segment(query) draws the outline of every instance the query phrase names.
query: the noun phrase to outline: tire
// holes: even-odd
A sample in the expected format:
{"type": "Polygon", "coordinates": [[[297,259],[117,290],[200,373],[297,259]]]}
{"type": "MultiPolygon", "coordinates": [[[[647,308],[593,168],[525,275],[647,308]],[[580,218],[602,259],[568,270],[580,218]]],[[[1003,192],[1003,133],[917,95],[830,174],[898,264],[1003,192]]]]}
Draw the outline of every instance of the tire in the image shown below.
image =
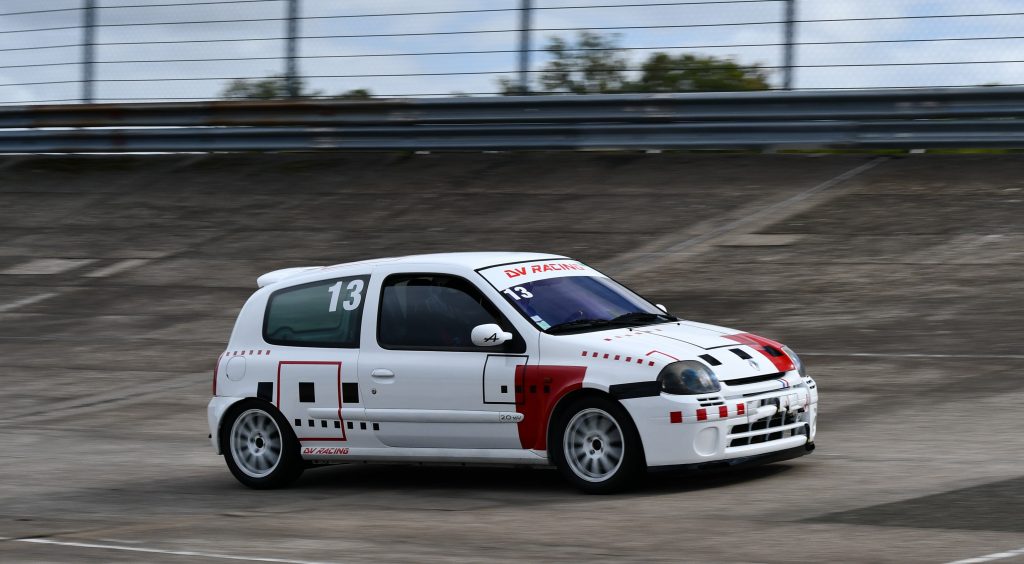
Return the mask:
{"type": "Polygon", "coordinates": [[[548,445],[551,459],[565,478],[582,491],[593,494],[605,494],[618,492],[635,485],[637,477],[645,470],[644,455],[640,437],[629,415],[619,403],[603,397],[587,397],[574,401],[559,412],[552,422],[548,445]]]}
{"type": "Polygon", "coordinates": [[[248,399],[237,403],[226,415],[221,426],[221,446],[226,463],[230,471],[239,482],[253,489],[272,489],[287,486],[301,475],[305,467],[304,462],[299,453],[300,449],[298,441],[289,425],[274,407],[263,401],[248,399]]]}

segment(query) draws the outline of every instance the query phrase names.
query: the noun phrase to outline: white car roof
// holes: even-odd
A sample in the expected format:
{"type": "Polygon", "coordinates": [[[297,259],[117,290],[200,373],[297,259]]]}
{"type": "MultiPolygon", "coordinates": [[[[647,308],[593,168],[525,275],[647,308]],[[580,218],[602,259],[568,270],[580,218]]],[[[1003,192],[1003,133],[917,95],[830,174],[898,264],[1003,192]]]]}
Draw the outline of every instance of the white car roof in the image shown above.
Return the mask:
{"type": "Polygon", "coordinates": [[[314,272],[324,273],[328,271],[345,269],[359,265],[371,267],[382,263],[395,264],[432,264],[464,267],[474,270],[505,264],[539,260],[569,258],[561,255],[525,252],[455,252],[447,253],[424,254],[381,258],[323,266],[293,267],[268,272],[257,279],[258,286],[263,287],[314,272]]]}

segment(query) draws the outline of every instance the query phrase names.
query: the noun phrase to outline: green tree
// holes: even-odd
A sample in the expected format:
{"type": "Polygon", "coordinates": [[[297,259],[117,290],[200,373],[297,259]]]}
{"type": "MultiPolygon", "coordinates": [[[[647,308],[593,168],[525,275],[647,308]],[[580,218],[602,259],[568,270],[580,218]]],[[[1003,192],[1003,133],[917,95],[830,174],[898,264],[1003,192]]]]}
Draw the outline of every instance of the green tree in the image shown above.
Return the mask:
{"type": "Polygon", "coordinates": [[[525,95],[529,93],[523,90],[518,82],[518,81],[513,80],[506,77],[499,77],[498,82],[499,92],[504,96],[510,96],[525,95]]]}
{"type": "Polygon", "coordinates": [[[334,96],[334,98],[356,100],[367,100],[373,97],[372,93],[369,89],[361,88],[360,88],[347,91],[334,96]]]}
{"type": "MultiPolygon", "coordinates": [[[[628,58],[619,44],[619,35],[604,35],[589,31],[581,31],[574,41],[552,36],[544,50],[552,56],[542,69],[539,79],[541,89],[548,92],[562,92],[580,94],[636,92],[683,92],[761,90],[770,88],[767,71],[757,65],[741,65],[732,59],[692,54],[673,54],[658,52],[651,55],[642,63],[636,80],[631,79],[628,58]]],[[[518,95],[525,94],[517,82],[507,77],[499,78],[499,87],[502,95],[518,95]]]]}
{"type": "Polygon", "coordinates": [[[757,65],[745,66],[727,58],[686,54],[674,55],[659,52],[651,55],[641,66],[642,75],[638,81],[630,85],[630,90],[641,92],[711,92],[734,91],[765,90],[770,88],[767,72],[757,65]]]}
{"type": "MultiPolygon", "coordinates": [[[[542,68],[539,80],[541,89],[547,92],[561,92],[579,94],[619,92],[627,82],[626,68],[627,61],[623,51],[618,45],[618,35],[603,35],[588,31],[580,31],[575,41],[554,37],[550,38],[544,50],[553,58],[542,68]]],[[[499,88],[504,95],[515,95],[524,94],[518,82],[505,77],[499,79],[499,88]]]]}
{"type": "Polygon", "coordinates": [[[579,94],[619,92],[627,83],[626,69],[629,63],[623,51],[619,46],[619,34],[603,35],[589,31],[580,31],[574,43],[558,37],[551,38],[545,49],[554,58],[548,62],[540,76],[540,82],[546,92],[567,92],[579,94]]]}
{"type": "MultiPolygon", "coordinates": [[[[273,75],[268,77],[259,79],[236,79],[229,83],[222,91],[220,97],[230,99],[245,99],[268,100],[289,98],[289,82],[286,76],[280,75],[273,75]]],[[[299,77],[296,81],[299,97],[314,97],[325,96],[321,90],[307,90],[303,80],[299,77]]],[[[356,89],[337,95],[342,98],[367,98],[371,97],[370,91],[363,89],[356,89]]]]}

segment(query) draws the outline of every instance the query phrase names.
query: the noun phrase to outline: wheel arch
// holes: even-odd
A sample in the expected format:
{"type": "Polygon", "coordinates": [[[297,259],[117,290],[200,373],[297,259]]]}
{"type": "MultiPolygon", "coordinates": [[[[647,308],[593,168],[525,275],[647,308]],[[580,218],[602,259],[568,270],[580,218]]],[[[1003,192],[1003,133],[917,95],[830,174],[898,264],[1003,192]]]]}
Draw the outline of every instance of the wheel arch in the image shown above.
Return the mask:
{"type": "Polygon", "coordinates": [[[214,398],[209,407],[209,416],[211,420],[211,440],[214,444],[215,451],[219,455],[223,455],[224,424],[227,419],[242,407],[243,403],[256,402],[269,411],[276,413],[283,418],[283,413],[272,403],[264,399],[253,396],[244,396],[228,397],[220,396],[214,398]]]}
{"type": "Polygon", "coordinates": [[[630,411],[620,400],[604,390],[596,388],[580,388],[563,395],[554,405],[548,418],[545,437],[546,437],[547,457],[553,463],[551,456],[553,423],[570,405],[578,400],[588,398],[601,398],[613,402],[622,408],[639,439],[639,447],[644,461],[646,459],[642,437],[630,411]]]}

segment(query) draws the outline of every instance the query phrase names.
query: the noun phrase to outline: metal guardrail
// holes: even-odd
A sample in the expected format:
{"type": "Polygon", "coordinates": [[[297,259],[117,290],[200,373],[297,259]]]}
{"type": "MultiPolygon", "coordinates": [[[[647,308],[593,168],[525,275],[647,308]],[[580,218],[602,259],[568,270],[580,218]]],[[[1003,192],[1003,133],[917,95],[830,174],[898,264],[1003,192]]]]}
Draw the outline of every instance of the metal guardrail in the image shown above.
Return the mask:
{"type": "Polygon", "coordinates": [[[566,96],[422,99],[282,101],[38,106],[0,108],[0,152],[276,151],[285,150],[359,150],[688,149],[819,147],[866,148],[992,147],[1024,147],[1024,88],[986,88],[895,91],[891,89],[835,92],[755,92],[703,94],[566,96]]]}

